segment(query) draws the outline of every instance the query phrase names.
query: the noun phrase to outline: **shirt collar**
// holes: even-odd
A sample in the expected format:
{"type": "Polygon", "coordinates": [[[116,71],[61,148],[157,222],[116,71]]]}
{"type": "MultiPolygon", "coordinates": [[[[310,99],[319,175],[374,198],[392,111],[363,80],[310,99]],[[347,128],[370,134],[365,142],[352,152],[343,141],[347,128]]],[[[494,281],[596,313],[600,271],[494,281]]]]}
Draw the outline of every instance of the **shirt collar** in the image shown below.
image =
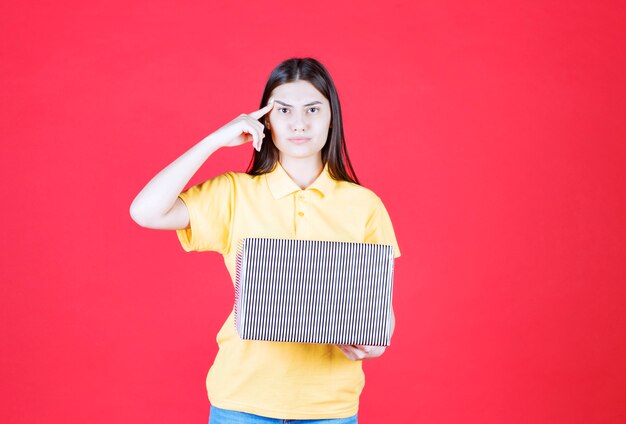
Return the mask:
{"type": "MultiPolygon", "coordinates": [[[[270,191],[276,200],[300,190],[301,189],[291,178],[286,172],[278,160],[275,167],[271,172],[265,174],[270,191]]],[[[318,177],[307,189],[313,189],[318,191],[324,196],[328,195],[334,188],[337,182],[330,176],[327,163],[318,177]]]]}

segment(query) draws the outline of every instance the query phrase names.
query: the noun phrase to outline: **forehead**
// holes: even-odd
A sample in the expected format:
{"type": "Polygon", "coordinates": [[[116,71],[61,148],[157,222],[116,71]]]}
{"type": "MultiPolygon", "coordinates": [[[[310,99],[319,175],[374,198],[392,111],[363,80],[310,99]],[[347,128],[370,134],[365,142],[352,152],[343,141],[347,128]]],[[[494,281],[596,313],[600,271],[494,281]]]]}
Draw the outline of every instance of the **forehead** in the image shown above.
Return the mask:
{"type": "Polygon", "coordinates": [[[287,101],[287,103],[296,104],[303,104],[308,103],[313,100],[321,101],[327,103],[328,101],[321,92],[320,92],[310,83],[307,81],[299,80],[292,82],[283,84],[277,87],[273,90],[271,95],[274,99],[287,101]]]}

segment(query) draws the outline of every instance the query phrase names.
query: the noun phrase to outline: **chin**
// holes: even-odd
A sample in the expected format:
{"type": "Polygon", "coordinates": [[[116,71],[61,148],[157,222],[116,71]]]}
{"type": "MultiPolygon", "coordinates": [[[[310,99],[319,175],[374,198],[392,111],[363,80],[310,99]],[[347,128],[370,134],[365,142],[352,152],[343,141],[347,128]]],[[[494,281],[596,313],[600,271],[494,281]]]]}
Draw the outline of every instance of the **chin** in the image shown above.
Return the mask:
{"type": "Polygon", "coordinates": [[[282,156],[287,156],[297,158],[304,158],[313,156],[321,154],[321,146],[319,149],[307,143],[302,144],[298,145],[276,146],[282,156]]]}

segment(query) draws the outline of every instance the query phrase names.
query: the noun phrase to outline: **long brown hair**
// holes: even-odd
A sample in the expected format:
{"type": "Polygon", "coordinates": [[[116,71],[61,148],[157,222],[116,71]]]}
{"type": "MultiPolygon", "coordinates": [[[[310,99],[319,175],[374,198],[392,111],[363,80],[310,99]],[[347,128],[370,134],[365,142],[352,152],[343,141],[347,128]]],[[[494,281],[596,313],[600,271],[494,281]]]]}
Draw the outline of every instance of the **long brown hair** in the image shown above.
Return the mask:
{"type": "MultiPolygon", "coordinates": [[[[349,159],[345,141],[340,103],[334,83],[327,69],[318,61],[312,58],[291,58],[280,63],[270,74],[263,93],[260,106],[261,108],[266,105],[273,90],[283,84],[300,80],[308,81],[329,101],[331,109],[331,122],[328,137],[324,146],[321,151],[322,162],[327,165],[332,179],[345,181],[360,184],[349,159]]],[[[251,175],[260,175],[273,170],[279,158],[279,152],[273,142],[271,130],[264,126],[264,140],[260,151],[254,150],[252,158],[246,172],[251,175]]]]}

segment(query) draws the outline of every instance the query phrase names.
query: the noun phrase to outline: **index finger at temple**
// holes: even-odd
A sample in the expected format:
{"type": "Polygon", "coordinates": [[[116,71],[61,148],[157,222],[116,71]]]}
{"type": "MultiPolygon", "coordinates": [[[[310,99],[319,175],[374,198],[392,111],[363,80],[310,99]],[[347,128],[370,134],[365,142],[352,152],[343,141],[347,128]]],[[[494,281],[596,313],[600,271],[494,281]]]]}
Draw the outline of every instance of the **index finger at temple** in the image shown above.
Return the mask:
{"type": "Polygon", "coordinates": [[[267,105],[260,109],[256,111],[250,113],[249,115],[255,119],[259,119],[260,118],[266,114],[272,109],[274,104],[272,100],[269,101],[267,105]]]}

